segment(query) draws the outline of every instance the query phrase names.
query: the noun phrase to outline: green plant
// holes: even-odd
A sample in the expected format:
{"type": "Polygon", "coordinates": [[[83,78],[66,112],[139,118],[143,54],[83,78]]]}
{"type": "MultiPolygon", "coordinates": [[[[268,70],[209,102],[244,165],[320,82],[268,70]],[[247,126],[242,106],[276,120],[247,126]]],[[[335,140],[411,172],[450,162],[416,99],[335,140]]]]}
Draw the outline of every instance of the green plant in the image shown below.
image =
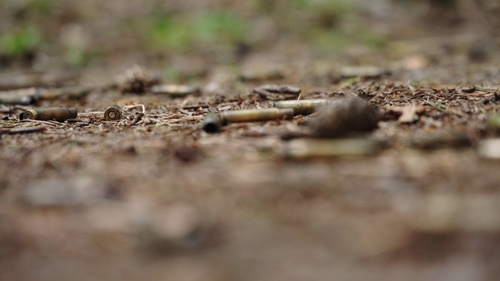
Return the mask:
{"type": "Polygon", "coordinates": [[[322,51],[340,51],[344,50],[349,41],[349,37],[342,32],[337,30],[330,30],[328,31],[322,30],[315,32],[312,39],[315,47],[322,51]]]}
{"type": "Polygon", "coordinates": [[[225,44],[235,44],[244,42],[247,30],[246,22],[238,15],[234,12],[226,10],[210,10],[186,16],[178,14],[172,14],[160,13],[139,24],[143,27],[141,29],[146,36],[150,48],[154,51],[163,51],[168,50],[169,52],[180,53],[188,52],[197,46],[202,46],[209,49],[214,46],[220,43],[225,44]]]}
{"type": "Polygon", "coordinates": [[[12,57],[16,57],[20,56],[37,48],[41,44],[42,40],[42,36],[40,32],[34,25],[29,25],[24,27],[18,27],[14,29],[8,31],[0,35],[0,53],[7,56],[12,57]]]}
{"type": "Polygon", "coordinates": [[[95,54],[86,50],[82,48],[71,47],[66,50],[64,58],[66,63],[70,66],[73,67],[81,67],[86,66],[89,62],[94,56],[95,54]]]}
{"type": "Polygon", "coordinates": [[[363,34],[363,38],[362,40],[364,44],[375,49],[381,49],[387,46],[388,40],[386,37],[379,33],[377,33],[373,31],[367,30],[365,34],[363,34]]]}
{"type": "Polygon", "coordinates": [[[45,15],[49,15],[53,13],[55,5],[55,1],[53,0],[34,0],[28,5],[30,5],[30,9],[31,8],[35,11],[45,15]]]}
{"type": "Polygon", "coordinates": [[[168,49],[172,51],[181,51],[187,48],[187,47],[192,40],[192,28],[189,22],[179,17],[172,16],[168,14],[157,14],[146,25],[146,31],[145,32],[149,34],[148,36],[151,48],[156,51],[161,51],[165,49],[168,49]]]}
{"type": "Polygon", "coordinates": [[[213,43],[219,42],[228,43],[237,43],[242,42],[245,38],[247,30],[247,26],[242,17],[234,12],[227,10],[212,10],[198,15],[194,20],[194,29],[195,29],[197,38],[204,42],[213,43]]]}

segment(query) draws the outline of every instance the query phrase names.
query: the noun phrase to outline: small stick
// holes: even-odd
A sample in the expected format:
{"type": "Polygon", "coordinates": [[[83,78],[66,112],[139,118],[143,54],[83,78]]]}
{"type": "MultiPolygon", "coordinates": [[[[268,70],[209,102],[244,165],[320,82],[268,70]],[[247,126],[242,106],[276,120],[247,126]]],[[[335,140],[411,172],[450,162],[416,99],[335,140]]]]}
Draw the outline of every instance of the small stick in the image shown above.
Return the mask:
{"type": "Polygon", "coordinates": [[[9,129],[5,130],[2,130],[0,133],[14,134],[33,133],[38,132],[42,132],[46,130],[46,127],[40,126],[36,126],[36,127],[18,128],[9,129]]]}

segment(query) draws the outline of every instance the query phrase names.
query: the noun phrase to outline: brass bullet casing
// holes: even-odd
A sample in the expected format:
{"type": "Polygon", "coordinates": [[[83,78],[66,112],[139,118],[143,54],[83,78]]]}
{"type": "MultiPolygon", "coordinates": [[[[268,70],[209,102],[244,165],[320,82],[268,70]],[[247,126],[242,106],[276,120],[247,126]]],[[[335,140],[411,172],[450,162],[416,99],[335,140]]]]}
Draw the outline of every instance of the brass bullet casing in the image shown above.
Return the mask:
{"type": "Polygon", "coordinates": [[[270,108],[266,109],[258,109],[244,110],[228,111],[217,114],[213,113],[208,113],[205,117],[203,124],[203,130],[208,133],[216,133],[220,131],[221,126],[227,125],[228,123],[249,122],[259,122],[276,120],[285,119],[292,119],[294,115],[293,109],[289,108],[282,109],[278,108],[270,108]]]}
{"type": "Polygon", "coordinates": [[[221,120],[218,114],[214,113],[209,113],[205,116],[202,127],[205,132],[210,133],[216,133],[220,131],[220,127],[222,126],[221,121],[221,120]]]}
{"type": "Polygon", "coordinates": [[[106,121],[113,121],[120,120],[121,116],[121,107],[117,105],[113,105],[113,106],[107,108],[104,112],[104,117],[106,121]]]}
{"type": "Polygon", "coordinates": [[[291,108],[269,108],[265,109],[254,109],[246,110],[226,111],[219,114],[222,125],[227,125],[228,123],[247,122],[259,122],[276,120],[285,119],[293,119],[294,114],[294,110],[291,108]]]}
{"type": "Polygon", "coordinates": [[[306,115],[311,114],[316,111],[317,108],[329,102],[325,99],[314,99],[312,100],[293,100],[277,101],[273,103],[273,107],[280,108],[291,108],[294,110],[294,114],[296,115],[303,114],[301,115],[306,115]]]}
{"type": "Polygon", "coordinates": [[[34,108],[23,112],[20,116],[20,120],[28,119],[41,120],[55,120],[59,122],[62,122],[68,119],[72,119],[77,117],[77,108],[68,108],[61,106],[57,107],[43,108],[34,108]]]}

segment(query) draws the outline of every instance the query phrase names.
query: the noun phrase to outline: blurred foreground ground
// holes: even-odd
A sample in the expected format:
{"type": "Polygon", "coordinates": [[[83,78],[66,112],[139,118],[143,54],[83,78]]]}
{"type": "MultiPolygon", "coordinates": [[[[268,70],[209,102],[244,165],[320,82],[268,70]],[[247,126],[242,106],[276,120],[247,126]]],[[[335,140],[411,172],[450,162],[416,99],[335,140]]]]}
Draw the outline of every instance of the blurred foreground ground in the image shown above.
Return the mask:
{"type": "Polygon", "coordinates": [[[152,1],[147,4],[136,1],[38,1],[3,1],[0,42],[0,90],[30,87],[57,89],[64,86],[90,87],[88,95],[41,100],[32,105],[0,105],[0,280],[406,280],[496,280],[500,272],[500,161],[480,149],[485,140],[498,138],[499,128],[488,124],[488,118],[500,112],[500,55],[495,30],[495,1],[375,1],[369,5],[354,1],[248,1],[239,4],[231,1],[152,1]],[[209,135],[199,128],[204,115],[212,110],[221,111],[270,107],[276,95],[262,96],[251,90],[265,84],[287,84],[302,88],[301,99],[359,97],[378,107],[383,117],[372,137],[384,144],[374,156],[291,160],[281,154],[290,144],[286,136],[305,128],[311,117],[300,115],[289,121],[230,124],[218,134],[209,135]],[[18,116],[24,109],[59,105],[77,108],[80,114],[75,122],[35,121],[20,122],[18,116]],[[155,75],[163,82],[199,87],[199,92],[176,98],[151,93],[146,81],[155,75]],[[113,104],[124,105],[144,104],[145,114],[126,112],[120,121],[104,121],[100,113],[113,104]],[[43,132],[11,135],[14,129],[42,126],[43,132]],[[122,78],[125,72],[136,73],[136,84],[122,78]],[[130,89],[140,93],[122,93],[130,89]]]}

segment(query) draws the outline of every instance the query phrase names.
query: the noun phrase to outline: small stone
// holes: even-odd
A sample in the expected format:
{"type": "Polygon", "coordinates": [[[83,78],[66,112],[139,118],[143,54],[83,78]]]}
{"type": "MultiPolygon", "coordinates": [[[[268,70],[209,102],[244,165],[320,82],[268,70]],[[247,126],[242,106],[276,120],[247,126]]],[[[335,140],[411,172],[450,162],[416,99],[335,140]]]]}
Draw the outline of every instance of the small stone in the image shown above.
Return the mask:
{"type": "Polygon", "coordinates": [[[144,94],[149,91],[152,86],[159,84],[160,79],[145,69],[139,66],[134,66],[126,71],[125,73],[117,78],[118,87],[119,87],[122,93],[144,94]]]}
{"type": "Polygon", "coordinates": [[[278,100],[297,99],[301,92],[301,88],[295,86],[287,85],[280,85],[270,84],[268,85],[263,85],[253,89],[253,93],[255,93],[259,95],[263,98],[271,100],[278,100]]]}
{"type": "Polygon", "coordinates": [[[343,98],[328,104],[319,109],[318,114],[309,124],[312,136],[320,138],[333,138],[364,134],[370,133],[378,127],[379,113],[375,107],[358,98],[343,98]]]}

